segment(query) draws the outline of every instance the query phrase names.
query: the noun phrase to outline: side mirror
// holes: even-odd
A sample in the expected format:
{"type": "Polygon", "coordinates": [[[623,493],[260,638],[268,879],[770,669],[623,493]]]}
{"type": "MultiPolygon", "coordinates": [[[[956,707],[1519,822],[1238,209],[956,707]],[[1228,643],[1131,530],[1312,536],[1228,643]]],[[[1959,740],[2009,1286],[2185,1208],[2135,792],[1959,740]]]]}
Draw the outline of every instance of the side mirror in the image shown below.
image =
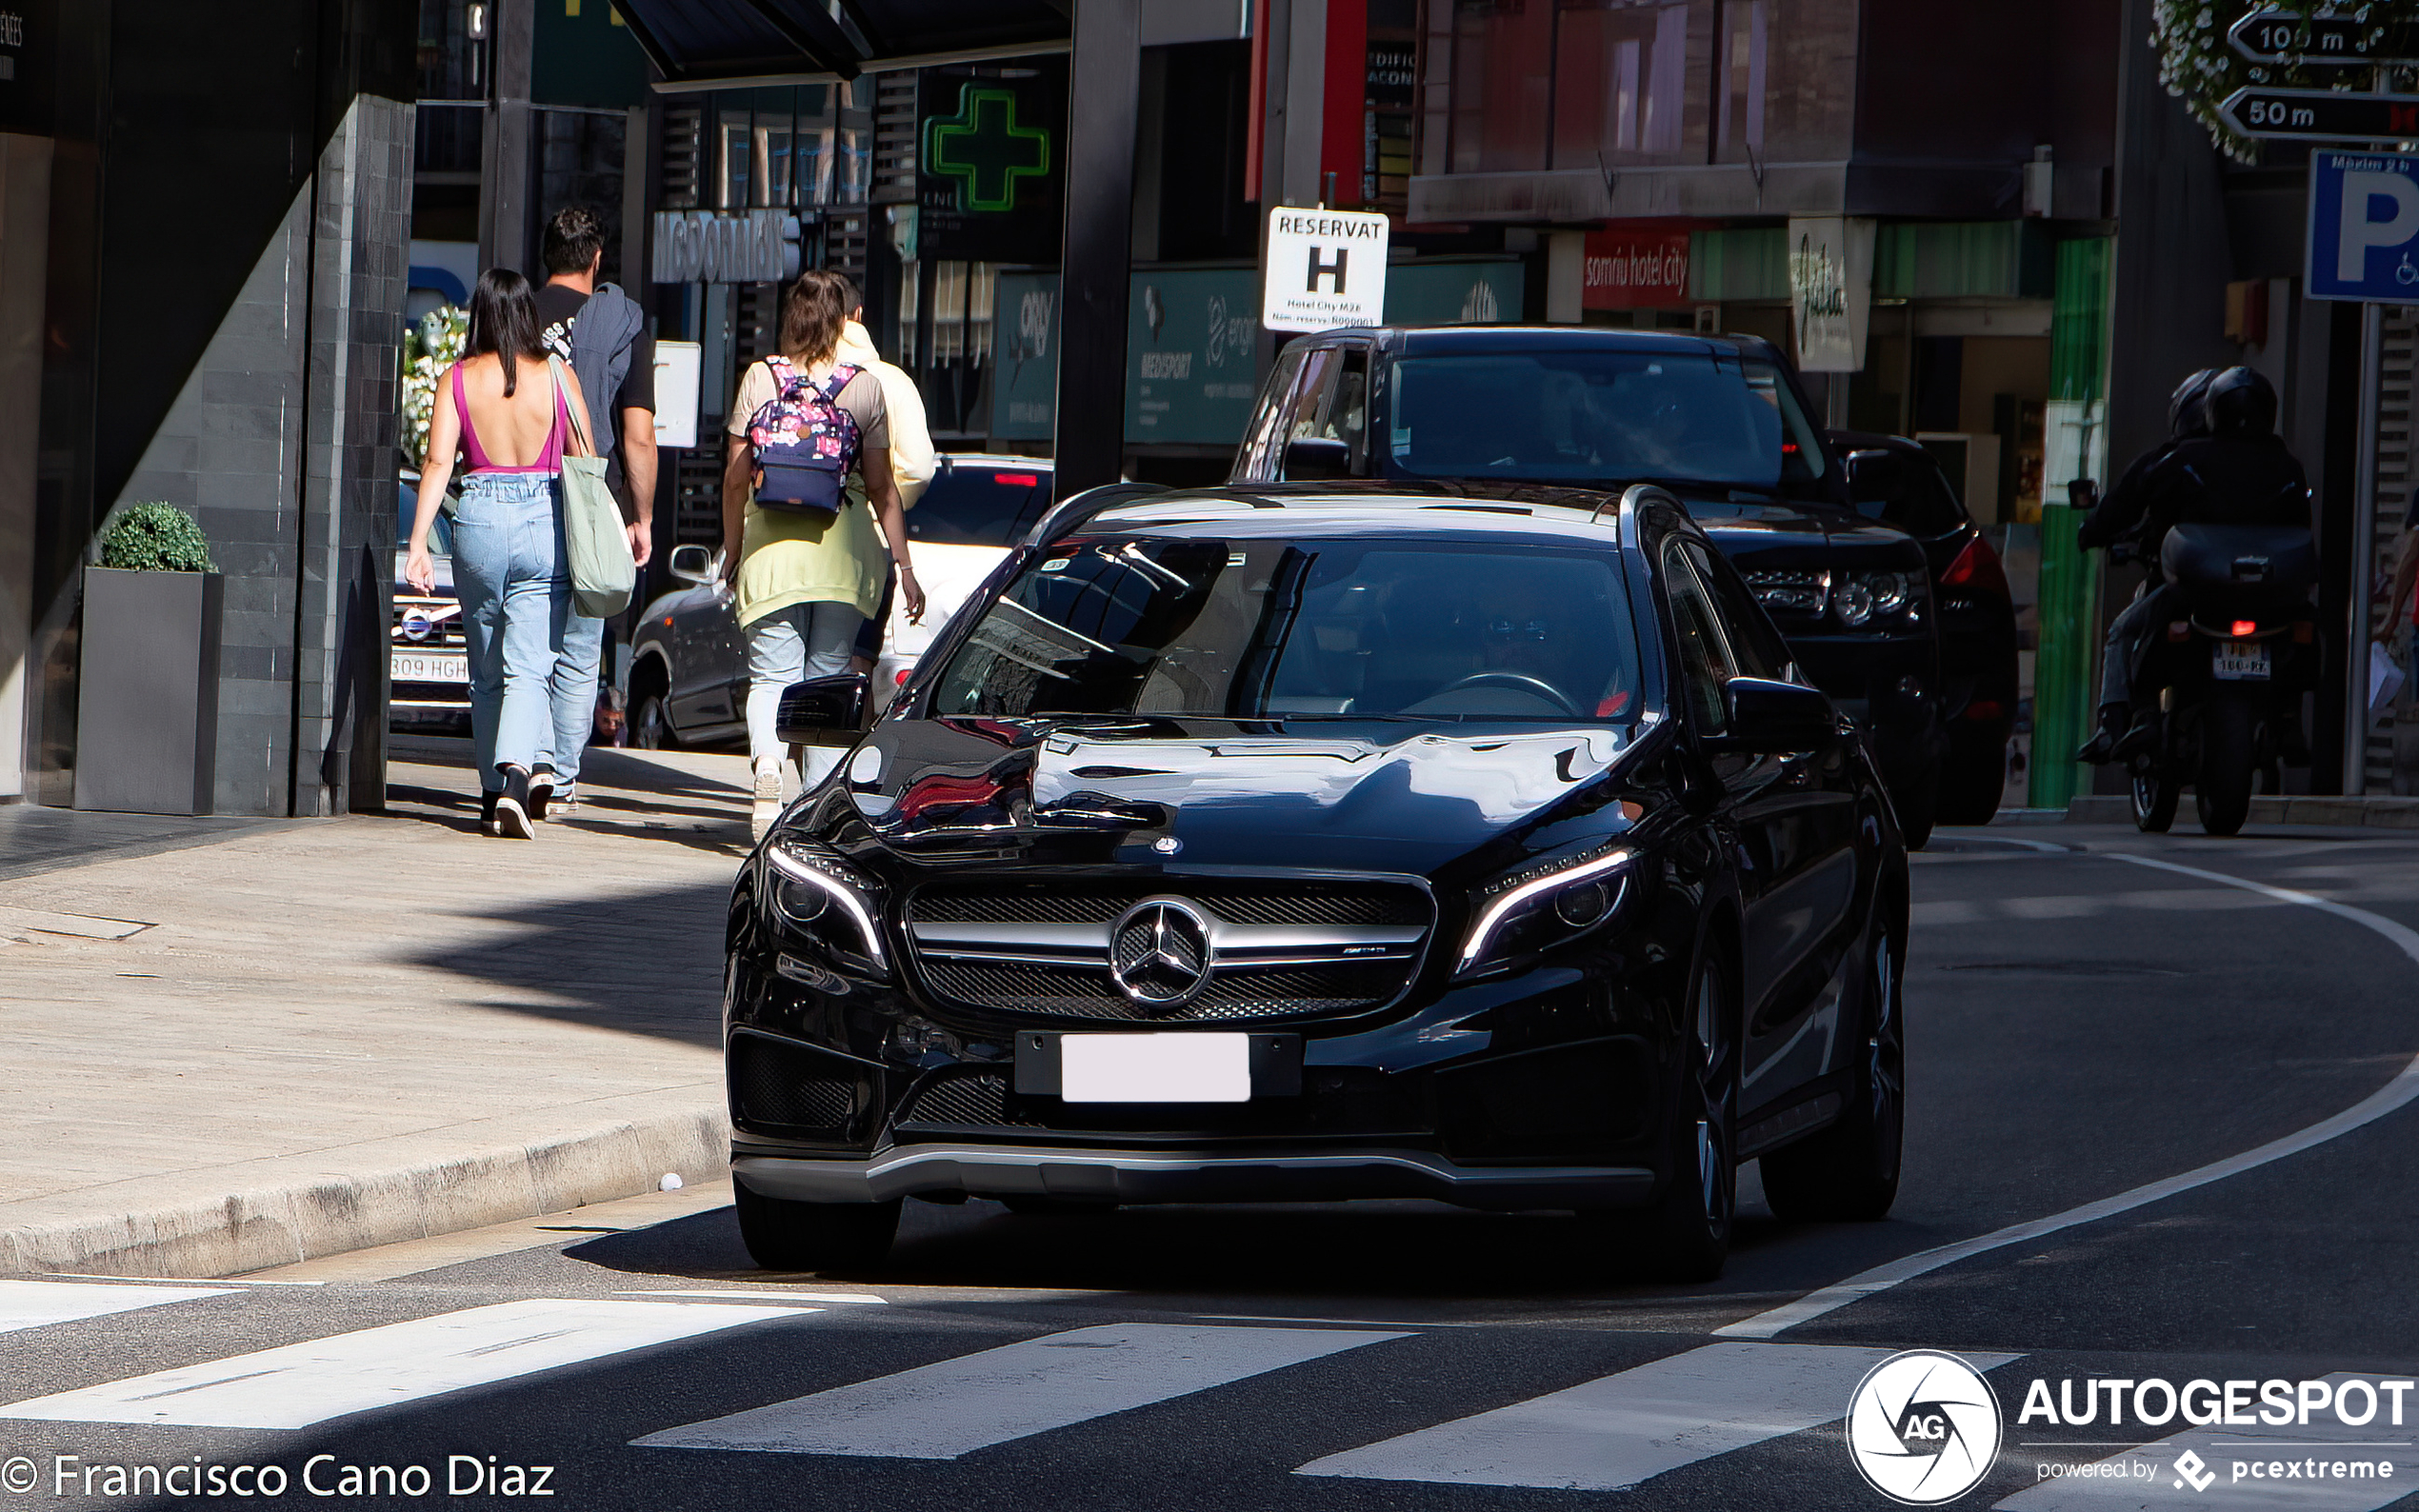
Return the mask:
{"type": "Polygon", "coordinates": [[[1792,753],[1821,749],[1830,745],[1837,737],[1837,711],[1829,697],[1820,690],[1790,683],[1738,676],[1728,681],[1724,693],[1729,714],[1727,734],[1711,743],[1718,749],[1756,754],[1792,753]]]}
{"type": "Polygon", "coordinates": [[[1886,449],[1869,448],[1851,452],[1846,460],[1846,473],[1852,504],[1885,504],[1899,486],[1902,464],[1898,456],[1886,449]]]}
{"type": "Polygon", "coordinates": [[[669,561],[668,569],[671,577],[679,581],[701,586],[711,582],[711,554],[707,547],[692,544],[675,547],[669,561]]]}
{"type": "Polygon", "coordinates": [[[1349,478],[1351,474],[1349,444],[1344,441],[1330,438],[1303,437],[1289,441],[1284,451],[1283,469],[1286,481],[1308,481],[1349,478]]]}
{"type": "Polygon", "coordinates": [[[813,744],[819,731],[858,729],[863,726],[869,699],[870,682],[866,674],[851,672],[796,683],[785,689],[779,702],[776,723],[776,738],[787,744],[813,744]]]}

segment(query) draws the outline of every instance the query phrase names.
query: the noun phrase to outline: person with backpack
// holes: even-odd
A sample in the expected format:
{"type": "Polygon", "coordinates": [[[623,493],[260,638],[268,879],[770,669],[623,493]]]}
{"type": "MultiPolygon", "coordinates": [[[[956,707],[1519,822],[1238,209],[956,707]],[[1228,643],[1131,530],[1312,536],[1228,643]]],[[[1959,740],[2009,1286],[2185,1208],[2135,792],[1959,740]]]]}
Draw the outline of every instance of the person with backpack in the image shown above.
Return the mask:
{"type": "MultiPolygon", "coordinates": [[[[724,523],[723,575],[736,592],[736,619],[748,636],[750,683],[746,706],[752,772],[751,835],[759,843],[781,810],[787,746],[777,738],[776,719],[781,693],[796,681],[846,672],[860,626],[879,606],[887,569],[894,564],[910,619],[921,620],[926,597],[915,577],[890,456],[891,433],[883,388],[875,372],[840,360],[837,350],[847,319],[859,304],[851,284],[836,271],[814,269],[802,273],[785,299],[776,354],[750,365],[741,378],[728,426],[729,445],[722,498],[724,523]],[[865,507],[852,504],[847,485],[851,473],[861,478],[865,507]]],[[[837,766],[837,749],[810,746],[801,777],[810,788],[837,766]]]]}
{"type": "MultiPolygon", "coordinates": [[[[653,344],[639,305],[611,283],[600,284],[605,236],[603,221],[586,207],[570,206],[558,210],[545,228],[540,249],[549,279],[534,294],[541,341],[550,354],[570,365],[585,391],[598,396],[594,445],[606,463],[607,484],[621,504],[635,566],[644,567],[651,557],[651,515],[657,470],[653,344]]],[[[594,726],[606,622],[573,611],[550,683],[554,736],[551,752],[554,805],[575,809],[583,752],[594,726]]]]}
{"type": "Polygon", "coordinates": [[[564,506],[563,457],[587,453],[587,407],[577,376],[543,349],[530,288],[519,272],[496,268],[483,274],[471,298],[465,355],[440,380],[404,571],[405,580],[423,594],[434,590],[430,535],[460,450],[469,466],[452,519],[452,565],[467,645],[475,762],[483,795],[483,828],[490,835],[531,839],[553,793],[550,758],[555,742],[549,685],[573,608],[564,506]]]}

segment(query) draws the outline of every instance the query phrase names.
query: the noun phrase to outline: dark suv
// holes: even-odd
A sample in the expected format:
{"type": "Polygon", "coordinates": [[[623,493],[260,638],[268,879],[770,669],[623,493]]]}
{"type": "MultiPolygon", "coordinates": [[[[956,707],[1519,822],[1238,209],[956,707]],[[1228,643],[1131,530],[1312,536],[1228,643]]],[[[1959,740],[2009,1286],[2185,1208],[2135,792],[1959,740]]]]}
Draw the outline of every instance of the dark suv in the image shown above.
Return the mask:
{"type": "MultiPolygon", "coordinates": [[[[1616,496],[1509,486],[1485,503],[1377,489],[1194,490],[1112,504],[1062,529],[1046,526],[950,624],[891,707],[828,780],[795,803],[741,871],[729,910],[726,1041],[737,1215],[751,1255],[774,1269],[867,1263],[888,1248],[903,1199],[1002,1198],[1011,1206],[1427,1197],[1485,1209],[1572,1208],[1604,1224],[1606,1263],[1701,1279],[1722,1265],[1741,1161],[1760,1156],[1767,1198],[1785,1218],[1879,1218],[1898,1184],[1907,862],[1865,746],[1820,691],[1786,680],[1791,656],[1740,578],[1669,493],[1642,486],[1616,496]]],[[[784,699],[785,738],[856,726],[868,687],[850,675],[797,685],[784,699]]]]}
{"type": "Polygon", "coordinates": [[[1931,574],[1921,546],[1903,531],[1852,508],[1842,466],[1812,421],[1787,361],[1764,340],[1566,327],[1352,328],[1316,334],[1287,348],[1266,385],[1230,475],[1236,485],[1369,480],[1391,488],[1460,492],[1475,501],[1516,483],[1603,490],[1649,482],[1675,493],[1754,589],[1807,675],[1869,731],[1909,846],[1921,847],[1932,827],[1944,746],[1931,574]]]}

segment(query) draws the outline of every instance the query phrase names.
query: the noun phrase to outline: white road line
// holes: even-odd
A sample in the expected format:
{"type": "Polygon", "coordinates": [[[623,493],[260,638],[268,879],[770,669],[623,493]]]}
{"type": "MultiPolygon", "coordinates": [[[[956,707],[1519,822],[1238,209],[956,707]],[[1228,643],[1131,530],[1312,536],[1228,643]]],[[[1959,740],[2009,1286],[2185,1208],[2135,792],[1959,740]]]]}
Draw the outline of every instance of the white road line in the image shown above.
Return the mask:
{"type": "Polygon", "coordinates": [[[640,1289],[621,1291],[617,1295],[629,1296],[739,1300],[774,1303],[807,1302],[859,1304],[887,1304],[887,1299],[877,1295],[819,1292],[789,1292],[769,1290],[711,1289],[640,1289]]]}
{"type": "MultiPolygon", "coordinates": [[[[1796,1300],[1712,1331],[1720,1337],[1767,1339],[1859,1300],[1976,1255],[2116,1216],[2309,1149],[2364,1126],[2419,1099],[2419,1057],[2415,1057],[2385,1086],[2342,1112],[2251,1150],[2089,1204],[1884,1263],[1796,1300]]],[[[2375,913],[2317,896],[2150,857],[2120,852],[2094,852],[2109,859],[2229,885],[2346,919],[2382,936],[2419,964],[2419,933],[2375,913]]]]}
{"type": "Polygon", "coordinates": [[[262,1428],[299,1428],[340,1416],[410,1402],[768,1319],[795,1317],[801,1309],[602,1300],[570,1301],[532,1299],[473,1308],[153,1373],[0,1407],[0,1419],[262,1428]]]}
{"type": "MultiPolygon", "coordinates": [[[[2148,1505],[2172,1506],[2180,1493],[2193,1507],[2264,1509],[2285,1506],[2320,1512],[2372,1512],[2409,1495],[2419,1455],[2407,1439],[2408,1430],[2342,1424],[2327,1413],[2304,1426],[2236,1428],[2198,1427],[2094,1462],[2105,1473],[2042,1481],[1994,1505],[2022,1512],[2129,1512],[2148,1505]],[[2331,1466],[2340,1461],[2347,1471],[2363,1462],[2370,1474],[2337,1474],[2331,1466]],[[2189,1451],[2199,1462],[2181,1467],[2177,1462],[2189,1451]],[[2381,1461],[2392,1464],[2389,1476],[2375,1473],[2381,1461]],[[2183,1482],[2187,1468],[2196,1477],[2192,1486],[2183,1482]],[[2266,1473],[2272,1465],[2281,1473],[2273,1480],[2266,1473]],[[2402,1435],[2401,1443],[2380,1443],[2402,1435]]],[[[2333,1383],[2377,1378],[2340,1374],[2325,1378],[2333,1383]]]]}
{"type": "Polygon", "coordinates": [[[203,1297],[230,1294],[237,1288],[105,1284],[90,1283],[0,1280],[0,1333],[141,1309],[203,1297]]]}
{"type": "Polygon", "coordinates": [[[1406,1336],[1398,1332],[1131,1323],[1089,1327],[1062,1332],[655,1434],[633,1441],[639,1446],[950,1460],[984,1447],[1190,1394],[1367,1344],[1406,1336]]]}
{"type": "MultiPolygon", "coordinates": [[[[1625,1489],[1681,1466],[1844,1418],[1855,1383],[1893,1350],[1847,1346],[1727,1343],[1705,1346],[1573,1387],[1314,1461],[1295,1473],[1391,1481],[1608,1491],[1625,1489]]],[[[1984,1371],[2018,1356],[1969,1354],[1963,1357],[1984,1371]]]]}

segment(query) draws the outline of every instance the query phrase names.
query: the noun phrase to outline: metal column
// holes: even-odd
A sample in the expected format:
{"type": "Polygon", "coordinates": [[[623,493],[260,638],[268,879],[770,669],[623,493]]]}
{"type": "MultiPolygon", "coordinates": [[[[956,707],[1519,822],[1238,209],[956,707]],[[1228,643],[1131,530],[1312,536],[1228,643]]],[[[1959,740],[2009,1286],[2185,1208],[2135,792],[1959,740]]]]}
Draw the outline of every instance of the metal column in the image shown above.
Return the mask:
{"type": "Polygon", "coordinates": [[[2369,632],[2372,616],[2371,581],[2376,511],[2377,452],[2382,311],[2376,304],[2362,305],[2358,435],[2347,647],[2346,730],[2342,793],[2351,797],[2365,793],[2369,719],[2369,632]]]}
{"type": "Polygon", "coordinates": [[[498,0],[493,8],[490,93],[483,137],[479,217],[482,268],[506,267],[533,273],[535,248],[530,245],[534,112],[530,102],[536,0],[498,0]]]}
{"type": "Polygon", "coordinates": [[[1055,419],[1055,491],[1058,498],[1118,480],[1122,474],[1126,343],[1130,269],[1135,140],[1139,115],[1141,0],[1076,0],[1069,117],[1066,211],[1061,282],[1062,328],[1055,419]]]}

